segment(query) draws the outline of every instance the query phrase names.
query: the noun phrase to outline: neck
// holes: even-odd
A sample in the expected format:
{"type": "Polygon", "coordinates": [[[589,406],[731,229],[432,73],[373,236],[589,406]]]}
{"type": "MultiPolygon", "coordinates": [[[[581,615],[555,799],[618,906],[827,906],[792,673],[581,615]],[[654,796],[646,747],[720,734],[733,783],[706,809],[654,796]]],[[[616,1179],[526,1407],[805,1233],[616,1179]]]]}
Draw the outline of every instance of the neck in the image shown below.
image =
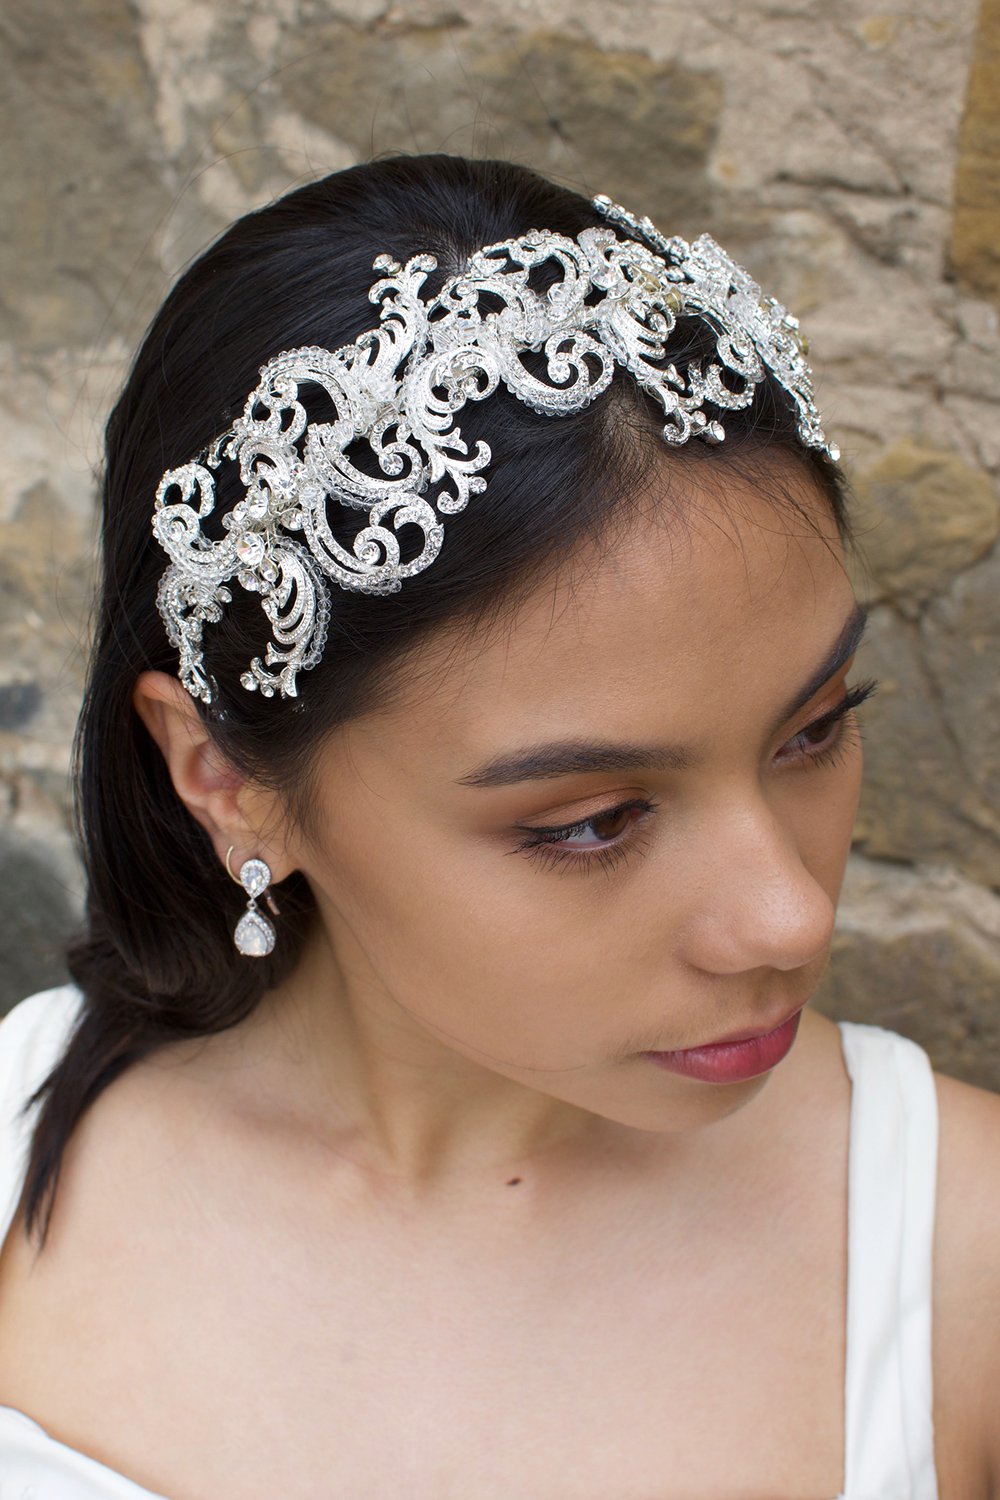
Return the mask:
{"type": "Polygon", "coordinates": [[[336,949],[318,921],[293,972],[282,984],[267,993],[251,1017],[231,1034],[230,1046],[239,1053],[239,1076],[252,1095],[253,1108],[292,1110],[297,1123],[319,1137],[330,1139],[365,1172],[409,1196],[424,1197],[485,1179],[509,1179],[539,1157],[594,1148],[610,1137],[643,1135],[521,1083],[460,1052],[422,1025],[390,994],[365,959],[338,933],[336,949]]]}

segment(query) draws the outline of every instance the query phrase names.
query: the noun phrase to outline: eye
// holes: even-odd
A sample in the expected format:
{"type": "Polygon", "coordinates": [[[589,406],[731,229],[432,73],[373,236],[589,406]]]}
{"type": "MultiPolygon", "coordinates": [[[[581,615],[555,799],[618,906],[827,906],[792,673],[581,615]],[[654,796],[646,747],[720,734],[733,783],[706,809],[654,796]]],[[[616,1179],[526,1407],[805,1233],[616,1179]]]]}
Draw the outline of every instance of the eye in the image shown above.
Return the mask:
{"type": "Polygon", "coordinates": [[[641,829],[658,804],[651,799],[639,798],[606,809],[573,824],[554,827],[523,829],[531,836],[516,846],[512,853],[524,853],[535,859],[586,869],[597,866],[610,871],[636,850],[644,840],[641,829]]]}
{"type": "Polygon", "coordinates": [[[850,690],[834,708],[801,730],[784,748],[793,747],[792,757],[811,766],[835,764],[852,740],[852,729],[858,734],[856,723],[848,716],[874,693],[880,685],[876,679],[868,679],[850,690]]]}

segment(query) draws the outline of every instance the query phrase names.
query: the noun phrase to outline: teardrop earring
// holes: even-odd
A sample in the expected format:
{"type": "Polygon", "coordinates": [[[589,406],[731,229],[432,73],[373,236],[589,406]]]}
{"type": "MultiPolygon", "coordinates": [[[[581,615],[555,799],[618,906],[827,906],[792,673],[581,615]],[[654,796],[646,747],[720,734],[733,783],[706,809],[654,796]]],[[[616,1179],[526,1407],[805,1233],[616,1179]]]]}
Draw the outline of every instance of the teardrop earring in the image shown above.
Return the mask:
{"type": "MultiPolygon", "coordinates": [[[[241,865],[239,877],[234,875],[230,863],[230,857],[235,846],[230,846],[226,856],[226,868],[231,878],[242,886],[248,895],[247,909],[241,917],[234,932],[234,943],[238,951],[246,956],[263,957],[273,950],[276,940],[275,928],[266,916],[257,910],[256,898],[267,892],[271,879],[271,870],[264,860],[251,857],[241,865]]],[[[279,910],[272,896],[267,893],[265,898],[269,907],[278,916],[279,910]]]]}

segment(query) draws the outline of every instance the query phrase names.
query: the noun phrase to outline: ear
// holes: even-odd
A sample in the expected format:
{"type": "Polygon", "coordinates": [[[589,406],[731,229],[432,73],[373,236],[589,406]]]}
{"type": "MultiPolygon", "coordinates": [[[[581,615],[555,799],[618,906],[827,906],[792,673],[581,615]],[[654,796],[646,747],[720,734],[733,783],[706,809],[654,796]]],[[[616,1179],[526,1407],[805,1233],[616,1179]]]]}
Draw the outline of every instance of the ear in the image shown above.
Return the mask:
{"type": "Polygon", "coordinates": [[[133,694],[133,706],[162,754],[177,795],[210,837],[223,866],[230,846],[235,846],[231,865],[235,872],[248,857],[264,858],[272,872],[272,881],[281,881],[296,867],[282,843],[265,838],[259,830],[269,826],[282,827],[274,795],[252,787],[224,758],[213,743],[191,697],[178,678],[161,671],[148,670],[138,676],[133,694]]]}

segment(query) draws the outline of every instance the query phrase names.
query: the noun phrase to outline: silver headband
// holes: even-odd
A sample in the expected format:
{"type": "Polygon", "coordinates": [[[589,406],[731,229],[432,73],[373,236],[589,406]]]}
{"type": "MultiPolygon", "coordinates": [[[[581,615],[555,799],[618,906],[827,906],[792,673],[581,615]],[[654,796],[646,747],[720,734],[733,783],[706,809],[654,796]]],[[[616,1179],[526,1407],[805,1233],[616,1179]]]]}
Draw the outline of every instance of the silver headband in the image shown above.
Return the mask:
{"type": "Polygon", "coordinates": [[[156,600],[171,644],[180,651],[179,677],[191,695],[211,704],[218,690],[201,657],[203,626],[221,619],[224,605],[232,602],[231,579],[259,596],[274,637],[239,679],[246,690],[297,697],[296,674],[321,660],[331,612],[327,579],[346,589],[385,595],[431,564],[443,545],[443,517],[464,510],[470,496],[484,492],[491,450],[481,439],[470,449],[456,421],[465,404],[487,398],[502,384],[531,410],[556,417],[580,411],[606,389],[620,364],[663,409],[665,442],[723,441],[723,426],[703,409],[748,407],[766,366],[793,400],[801,443],[840,457],[822,431],[797,321],[704,233],[693,242],[669,238],[603,196],[593,200],[596,209],[635,238],[620,239],[611,228],[584,228],[575,239],[543,229],[482,248],[429,299],[421,294],[436,257],[419,253],[403,266],[383,253],[373,263],[381,275],[368,294],[379,307],[379,325],[337,351],[308,346],[279,353],[264,365],[240,418],[189,463],[166,470],[157,488],[151,528],[170,560],[160,580],[156,600]],[[667,342],[679,317],[700,317],[716,335],[716,359],[679,371],[668,360],[667,342]],[[224,458],[237,462],[245,494],[220,521],[227,535],[213,542],[199,524],[215,509],[215,471],[224,458]],[[368,512],[348,551],[333,535],[327,511],[330,502],[368,512]],[[309,384],[323,388],[333,405],[334,420],[310,422],[297,392],[309,384]],[[396,533],[409,524],[423,533],[420,551],[403,562],[396,533]],[[543,263],[562,273],[542,294],[528,283],[543,263]],[[546,378],[530,373],[522,356],[543,354],[546,378]],[[359,443],[367,444],[369,463],[358,468],[348,454],[359,443]]]}

